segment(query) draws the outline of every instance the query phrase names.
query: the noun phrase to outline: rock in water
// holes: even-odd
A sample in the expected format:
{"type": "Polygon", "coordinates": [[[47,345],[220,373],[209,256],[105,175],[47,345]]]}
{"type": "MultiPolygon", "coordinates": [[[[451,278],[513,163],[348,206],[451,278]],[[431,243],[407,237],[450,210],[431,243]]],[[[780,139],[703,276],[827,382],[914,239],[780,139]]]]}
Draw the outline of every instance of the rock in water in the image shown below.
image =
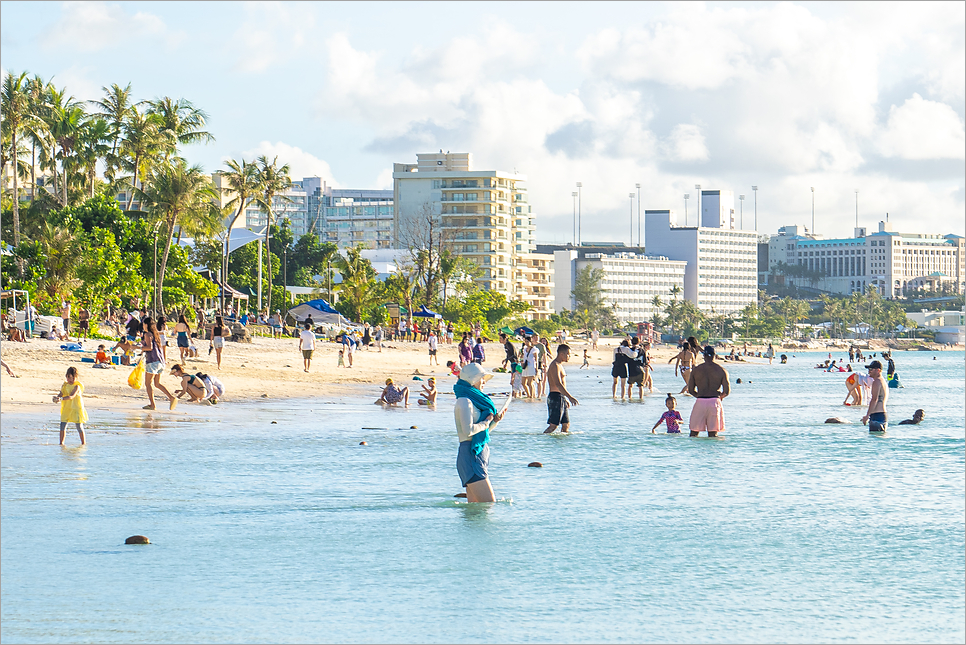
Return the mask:
{"type": "Polygon", "coordinates": [[[125,544],[129,545],[133,545],[150,544],[149,540],[146,536],[142,535],[134,535],[129,537],[125,540],[125,544]]]}
{"type": "Polygon", "coordinates": [[[535,462],[530,462],[527,467],[538,468],[542,468],[542,464],[543,463],[534,461],[535,462]]]}
{"type": "Polygon", "coordinates": [[[418,429],[418,426],[414,425],[413,425],[409,427],[411,428],[409,429],[418,429]]]}
{"type": "Polygon", "coordinates": [[[276,425],[277,423],[277,421],[272,421],[271,423],[272,425],[276,425]]]}
{"type": "Polygon", "coordinates": [[[361,446],[366,446],[368,445],[366,441],[362,441],[358,444],[361,446]]]}
{"type": "Polygon", "coordinates": [[[453,496],[456,498],[466,498],[468,494],[464,493],[459,493],[453,496]]]}

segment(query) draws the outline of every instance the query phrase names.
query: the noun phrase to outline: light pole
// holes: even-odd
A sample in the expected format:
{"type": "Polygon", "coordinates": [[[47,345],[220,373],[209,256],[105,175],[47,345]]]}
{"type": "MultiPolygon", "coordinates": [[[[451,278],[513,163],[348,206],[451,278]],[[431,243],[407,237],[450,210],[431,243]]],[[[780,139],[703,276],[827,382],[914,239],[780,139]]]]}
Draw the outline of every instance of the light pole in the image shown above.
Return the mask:
{"type": "Polygon", "coordinates": [[[152,301],[152,315],[155,321],[157,319],[157,303],[159,290],[157,280],[157,237],[160,226],[163,222],[163,220],[159,220],[156,224],[154,228],[154,273],[152,301]]]}
{"type": "Polygon", "coordinates": [[[287,246],[283,248],[283,281],[284,285],[283,290],[287,296],[287,246]]]}
{"type": "Polygon", "coordinates": [[[701,207],[702,209],[701,189],[701,185],[696,183],[695,187],[697,199],[697,221],[696,225],[700,227],[701,225],[702,212],[701,207]]]}
{"type": "Polygon", "coordinates": [[[743,202],[745,199],[745,195],[740,193],[739,197],[740,211],[740,229],[743,230],[743,202]]]}
{"type": "Polygon", "coordinates": [[[577,244],[579,245],[581,241],[581,194],[582,182],[576,182],[576,186],[578,190],[577,205],[577,244]]]}
{"type": "Polygon", "coordinates": [[[754,216],[755,230],[757,233],[757,194],[758,186],[752,186],[754,194],[754,201],[755,205],[754,210],[754,216]]]}
{"type": "Polygon", "coordinates": [[[812,202],[812,234],[815,235],[815,188],[811,186],[812,202]]]}
{"type": "Polygon", "coordinates": [[[684,193],[685,207],[685,216],[686,214],[685,222],[685,226],[689,225],[688,224],[688,201],[690,197],[690,194],[686,193],[685,195],[684,193]]]}
{"type": "Polygon", "coordinates": [[[577,202],[578,192],[573,190],[572,194],[573,202],[573,244],[576,248],[577,232],[577,202]]]}
{"type": "Polygon", "coordinates": [[[634,203],[634,199],[637,193],[629,193],[630,203],[630,242],[629,246],[633,246],[634,239],[633,236],[633,223],[634,203]]]}
{"type": "Polygon", "coordinates": [[[640,194],[641,184],[636,182],[635,187],[637,192],[638,210],[638,246],[640,247],[642,242],[641,233],[641,221],[642,215],[640,205],[640,194]]]}
{"type": "Polygon", "coordinates": [[[858,198],[859,190],[855,188],[855,227],[858,228],[858,198]]]}

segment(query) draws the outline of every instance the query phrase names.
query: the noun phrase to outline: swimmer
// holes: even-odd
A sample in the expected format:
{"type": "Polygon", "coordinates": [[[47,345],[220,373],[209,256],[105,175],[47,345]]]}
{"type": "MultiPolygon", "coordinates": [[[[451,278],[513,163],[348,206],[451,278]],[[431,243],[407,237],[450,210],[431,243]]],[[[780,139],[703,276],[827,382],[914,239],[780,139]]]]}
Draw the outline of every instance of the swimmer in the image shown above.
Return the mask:
{"type": "Polygon", "coordinates": [[[672,394],[668,393],[665,403],[667,410],[655,424],[652,428],[651,433],[655,433],[656,428],[663,422],[667,423],[667,434],[680,433],[680,425],[683,421],[681,414],[676,409],[676,401],[672,394]]]}
{"type": "Polygon", "coordinates": [[[917,409],[914,413],[913,418],[904,420],[899,422],[899,425],[917,425],[921,423],[924,419],[924,409],[917,409]]]}
{"type": "Polygon", "coordinates": [[[826,419],[824,423],[827,424],[847,424],[848,422],[838,417],[832,417],[827,419],[826,419]]]}
{"type": "Polygon", "coordinates": [[[384,404],[390,406],[395,406],[400,402],[404,402],[404,407],[408,407],[409,387],[404,387],[400,388],[395,385],[392,378],[387,378],[385,387],[380,397],[375,403],[378,404],[384,404]]]}
{"type": "Polygon", "coordinates": [[[422,390],[419,395],[418,405],[435,406],[437,397],[436,380],[434,376],[428,379],[427,384],[422,386],[422,390]]]}

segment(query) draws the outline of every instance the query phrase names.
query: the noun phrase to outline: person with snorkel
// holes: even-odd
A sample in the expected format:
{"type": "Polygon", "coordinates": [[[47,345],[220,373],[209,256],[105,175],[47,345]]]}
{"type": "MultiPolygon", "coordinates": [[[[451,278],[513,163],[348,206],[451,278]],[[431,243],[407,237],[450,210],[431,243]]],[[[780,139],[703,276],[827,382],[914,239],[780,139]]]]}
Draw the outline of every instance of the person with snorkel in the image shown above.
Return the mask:
{"type": "Polygon", "coordinates": [[[477,363],[469,363],[460,370],[459,378],[454,387],[456,398],[454,410],[455,421],[459,438],[459,450],[456,465],[462,484],[466,489],[466,498],[468,502],[494,502],[496,498],[488,477],[489,443],[490,431],[504,418],[509,400],[499,412],[490,396],[482,392],[483,384],[494,375],[477,363]]]}

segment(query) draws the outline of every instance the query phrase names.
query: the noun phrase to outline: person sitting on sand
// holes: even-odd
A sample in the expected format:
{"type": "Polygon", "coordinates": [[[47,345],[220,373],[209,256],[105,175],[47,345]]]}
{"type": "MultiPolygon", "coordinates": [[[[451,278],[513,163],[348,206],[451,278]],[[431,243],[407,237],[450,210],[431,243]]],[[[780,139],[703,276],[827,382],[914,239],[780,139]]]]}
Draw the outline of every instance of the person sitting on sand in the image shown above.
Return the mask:
{"type": "Polygon", "coordinates": [[[95,359],[94,368],[105,369],[109,369],[113,367],[110,359],[107,355],[105,348],[105,345],[102,344],[97,346],[97,351],[95,355],[95,359]]]}
{"type": "Polygon", "coordinates": [[[404,407],[408,407],[409,387],[404,387],[400,388],[395,385],[392,378],[387,378],[385,387],[380,397],[375,403],[378,404],[384,404],[390,406],[395,406],[400,402],[404,402],[404,407]]]}
{"type": "Polygon", "coordinates": [[[656,428],[664,421],[667,427],[667,434],[680,433],[680,424],[684,421],[679,411],[676,410],[676,400],[671,393],[668,393],[665,403],[667,410],[655,424],[652,428],[651,433],[655,433],[656,428]]]}
{"type": "Polygon", "coordinates": [[[924,419],[924,409],[917,409],[914,413],[913,418],[900,421],[898,425],[917,425],[921,423],[924,419]]]}
{"type": "Polygon", "coordinates": [[[454,361],[450,360],[446,362],[446,366],[450,369],[451,374],[458,377],[460,373],[460,366],[454,361]]]}
{"type": "Polygon", "coordinates": [[[436,379],[432,377],[428,379],[427,384],[422,386],[422,389],[418,403],[420,405],[435,406],[438,393],[436,387],[436,379]]]}

